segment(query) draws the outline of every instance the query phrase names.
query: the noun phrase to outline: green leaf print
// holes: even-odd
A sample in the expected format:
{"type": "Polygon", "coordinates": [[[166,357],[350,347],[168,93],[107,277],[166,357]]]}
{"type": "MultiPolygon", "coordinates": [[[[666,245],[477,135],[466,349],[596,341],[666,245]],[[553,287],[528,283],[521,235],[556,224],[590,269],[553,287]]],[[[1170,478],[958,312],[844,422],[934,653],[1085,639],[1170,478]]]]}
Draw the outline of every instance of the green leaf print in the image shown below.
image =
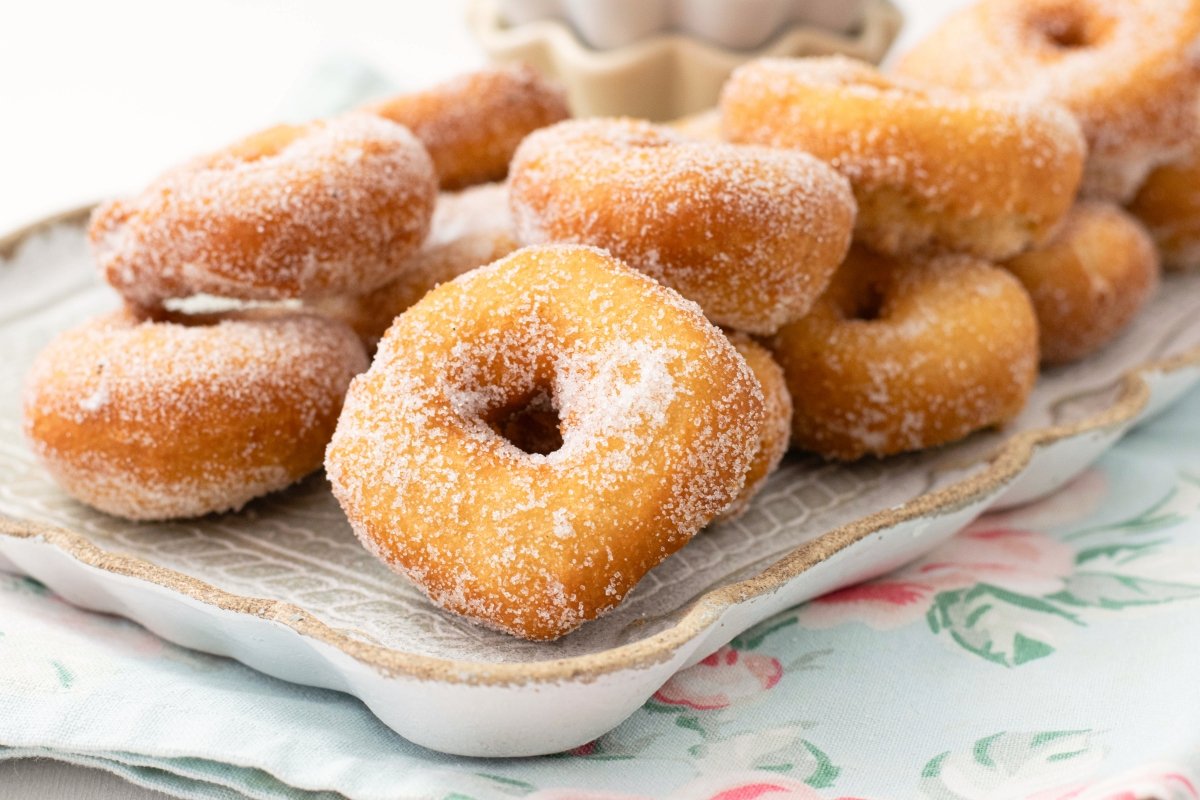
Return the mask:
{"type": "Polygon", "coordinates": [[[920,797],[926,800],[965,800],[978,797],[1024,797],[1061,784],[1080,774],[1087,774],[1103,756],[1090,730],[1056,730],[1036,732],[1000,732],[979,739],[967,747],[939,754],[926,763],[921,772],[920,797]]]}
{"type": "Polygon", "coordinates": [[[967,589],[942,592],[936,595],[926,620],[934,634],[945,633],[961,647],[991,662],[1010,667],[1018,666],[1044,657],[1055,651],[1047,640],[1053,623],[1082,624],[1076,616],[1041,598],[1021,594],[988,584],[978,584],[967,589]]]}
{"type": "Polygon", "coordinates": [[[1081,571],[1067,577],[1063,590],[1045,598],[1065,605],[1116,610],[1137,606],[1153,605],[1200,597],[1200,586],[1188,584],[1162,581],[1112,573],[1081,571]]]}
{"type": "Polygon", "coordinates": [[[1077,553],[1075,560],[1076,565],[1082,565],[1095,560],[1100,559],[1119,565],[1127,564],[1141,557],[1154,554],[1162,545],[1167,544],[1166,540],[1159,540],[1151,542],[1135,543],[1122,543],[1099,546],[1085,549],[1077,553]]]}

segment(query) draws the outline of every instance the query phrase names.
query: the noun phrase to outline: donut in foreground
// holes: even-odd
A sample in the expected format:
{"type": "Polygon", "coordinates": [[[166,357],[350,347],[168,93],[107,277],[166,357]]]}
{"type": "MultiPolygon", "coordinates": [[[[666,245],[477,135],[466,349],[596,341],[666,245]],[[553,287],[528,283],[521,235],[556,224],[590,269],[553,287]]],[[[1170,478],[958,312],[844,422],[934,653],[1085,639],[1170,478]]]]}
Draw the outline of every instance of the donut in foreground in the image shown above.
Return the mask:
{"type": "Polygon", "coordinates": [[[848,247],[856,207],[848,184],[836,172],[813,157],[802,153],[690,140],[668,128],[627,118],[566,121],[531,134],[520,146],[512,162],[508,186],[518,237],[525,244],[572,242],[599,246],[696,302],[714,323],[751,333],[768,334],[804,314],[822,290],[848,247]]]}
{"type": "Polygon", "coordinates": [[[1088,196],[1124,202],[1129,199],[1153,167],[1170,160],[1197,135],[1198,121],[1195,108],[1200,95],[1200,0],[981,0],[955,14],[899,61],[897,74],[965,90],[1005,89],[1060,103],[1078,117],[1090,147],[1082,191],[1088,196]]]}
{"type": "Polygon", "coordinates": [[[564,93],[530,66],[518,64],[493,67],[461,76],[423,91],[396,96],[368,106],[364,110],[408,127],[430,152],[442,190],[455,190],[476,184],[501,180],[505,177],[511,157],[520,141],[532,131],[567,118],[569,111],[564,93]]]}
{"type": "Polygon", "coordinates": [[[1003,424],[1021,412],[1037,377],[1038,333],[1032,302],[1017,280],[1003,270],[968,256],[941,256],[928,260],[896,261],[855,246],[811,315],[782,329],[769,344],[784,371],[794,404],[792,445],[837,460],[852,460],[867,455],[883,456],[950,443],[980,429],[1003,424]]]}
{"type": "Polygon", "coordinates": [[[421,587],[435,604],[471,619],[527,639],[553,640],[614,607],[650,569],[679,548],[737,497],[757,447],[763,419],[763,394],[744,360],[695,305],[596,249],[569,246],[527,248],[440,286],[399,317],[383,338],[371,369],[353,382],[326,457],[327,475],[356,533],[368,549],[421,587]],[[501,435],[519,415],[557,416],[559,441],[525,451],[501,435]]]}
{"type": "Polygon", "coordinates": [[[1159,282],[1159,260],[1154,243],[1144,227],[1118,206],[1103,201],[1082,201],[1071,211],[1061,229],[1044,247],[1024,253],[1002,265],[1016,276],[1030,294],[1038,318],[1041,361],[1046,364],[1060,364],[1080,359],[1100,349],[1124,330],[1150,298],[1159,282]]]}
{"type": "Polygon", "coordinates": [[[1148,228],[1159,249],[1165,269],[1176,271],[1200,271],[1200,141],[1181,159],[1154,169],[1127,208],[1148,228]]]}
{"type": "Polygon", "coordinates": [[[877,251],[897,255],[928,249],[969,253],[987,259],[1003,259],[1045,239],[1073,203],[1082,171],[1085,147],[1078,125],[1063,108],[1010,97],[969,95],[886,77],[865,63],[842,57],[795,59],[762,59],[737,68],[723,89],[720,101],[724,136],[731,141],[800,149],[827,161],[850,180],[859,206],[855,237],[877,251]]]}
{"type": "Polygon", "coordinates": [[[717,521],[736,519],[749,508],[751,502],[778,467],[788,448],[791,429],[793,406],[782,369],[767,349],[748,336],[738,332],[732,332],[727,335],[735,348],[743,357],[759,382],[764,398],[764,420],[756,453],[747,474],[743,488],[733,503],[723,511],[717,521]]]}
{"type": "Polygon", "coordinates": [[[437,191],[432,164],[422,145],[404,128],[364,113],[298,126],[280,126],[263,131],[217,153],[193,160],[164,174],[134,199],[108,202],[94,212],[88,233],[93,253],[105,279],[130,302],[151,309],[167,300],[203,293],[248,300],[320,297],[347,291],[364,291],[386,282],[406,257],[417,249],[427,232],[437,191]]]}
{"type": "Polygon", "coordinates": [[[37,357],[28,376],[24,400],[24,427],[32,448],[60,485],[78,500],[107,513],[135,520],[185,518],[239,508],[253,498],[286,487],[319,468],[351,377],[368,367],[365,352],[351,330],[342,324],[313,315],[259,311],[159,321],[142,320],[125,310],[96,317],[59,335],[37,357]]]}
{"type": "Polygon", "coordinates": [[[391,281],[372,291],[318,299],[307,304],[314,311],[350,324],[371,352],[396,317],[438,285],[479,266],[493,262],[518,248],[507,199],[507,193],[504,184],[486,184],[457,192],[440,194],[434,213],[429,235],[418,251],[397,268],[397,276],[391,281]]]}

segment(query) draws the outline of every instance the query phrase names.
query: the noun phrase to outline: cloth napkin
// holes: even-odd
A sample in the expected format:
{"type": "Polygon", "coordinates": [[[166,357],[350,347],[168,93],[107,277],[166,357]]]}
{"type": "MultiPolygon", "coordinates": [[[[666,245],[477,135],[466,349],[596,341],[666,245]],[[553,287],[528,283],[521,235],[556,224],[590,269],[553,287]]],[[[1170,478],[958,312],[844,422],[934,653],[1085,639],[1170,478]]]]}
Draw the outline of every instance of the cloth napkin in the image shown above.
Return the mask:
{"type": "Polygon", "coordinates": [[[464,759],[423,750],[392,733],[351,696],[279,682],[232,661],[174,647],[125,620],[75,609],[29,579],[0,574],[0,759],[40,755],[100,767],[179,797],[230,800],[234,798],[531,798],[677,797],[719,800],[918,797],[932,800],[1200,798],[1200,447],[1200,391],[1132,434],[1071,485],[1051,498],[1018,510],[985,517],[925,558],[883,578],[821,598],[762,623],[693,668],[677,674],[622,726],[588,745],[558,756],[509,760],[464,759]]]}

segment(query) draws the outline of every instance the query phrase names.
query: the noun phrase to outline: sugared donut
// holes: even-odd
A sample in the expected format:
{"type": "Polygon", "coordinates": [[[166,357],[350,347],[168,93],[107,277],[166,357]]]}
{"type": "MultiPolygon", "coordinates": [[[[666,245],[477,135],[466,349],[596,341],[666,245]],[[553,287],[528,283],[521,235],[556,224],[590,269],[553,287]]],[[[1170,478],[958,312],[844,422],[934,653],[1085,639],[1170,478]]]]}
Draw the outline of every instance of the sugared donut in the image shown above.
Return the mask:
{"type": "Polygon", "coordinates": [[[792,445],[840,461],[869,455],[884,456],[953,442],[978,429],[1003,424],[1020,413],[1035,382],[1038,362],[1037,322],[1029,297],[1015,278],[1003,270],[968,256],[941,256],[928,260],[899,262],[855,246],[811,315],[782,329],[769,344],[784,371],[794,404],[792,445]]]}
{"type": "Polygon", "coordinates": [[[353,382],[325,461],[335,494],[364,545],[395,569],[409,577],[443,608],[519,636],[537,640],[554,639],[614,607],[648,570],[684,544],[738,495],[757,446],[764,415],[761,388],[744,360],[695,305],[600,251],[582,246],[527,248],[440,286],[399,317],[382,340],[371,369],[353,382]],[[561,445],[547,454],[525,451],[498,433],[526,409],[557,414],[561,445]]]}
{"type": "Polygon", "coordinates": [[[420,92],[396,96],[369,106],[365,110],[406,126],[422,141],[432,157],[442,190],[454,190],[476,184],[501,180],[505,177],[510,159],[520,141],[532,131],[567,118],[569,111],[564,92],[527,65],[505,65],[467,74],[420,92]]]}
{"type": "Polygon", "coordinates": [[[1079,118],[1090,149],[1083,186],[1085,195],[1127,201],[1154,166],[1169,160],[1197,135],[1196,103],[1200,96],[1200,0],[981,0],[954,15],[899,61],[897,73],[964,90],[1003,89],[1062,104],[1079,118]]]}
{"type": "Polygon", "coordinates": [[[1148,228],[1158,248],[1165,268],[1176,271],[1189,271],[1200,270],[1200,138],[1182,159],[1154,169],[1127,208],[1148,228]]]}
{"type": "Polygon", "coordinates": [[[251,499],[285,487],[319,468],[351,378],[368,366],[363,348],[349,327],[314,315],[263,311],[158,321],[141,320],[126,310],[97,317],[59,335],[38,356],[28,376],[24,401],[24,427],[32,448],[59,484],[76,499],[108,513],[136,520],[183,518],[239,508],[251,499]]]}
{"type": "Polygon", "coordinates": [[[771,475],[778,467],[788,448],[793,407],[783,371],[767,349],[745,334],[732,332],[727,334],[732,344],[743,357],[759,382],[764,397],[764,419],[755,456],[747,473],[744,486],[735,501],[718,517],[718,521],[734,519],[744,513],[771,475]]]}
{"type": "Polygon", "coordinates": [[[397,278],[371,292],[318,299],[308,304],[313,310],[349,324],[372,351],[388,327],[397,316],[438,285],[474,268],[495,261],[518,248],[508,204],[507,192],[503,184],[487,184],[458,192],[442,194],[437,203],[429,235],[419,250],[397,269],[397,278]]]}
{"type": "Polygon", "coordinates": [[[1142,224],[1115,205],[1100,201],[1083,201],[1073,208],[1059,232],[1044,247],[1027,252],[1004,264],[1022,283],[1032,298],[1039,324],[1041,361],[1048,364],[1059,364],[1083,358],[1109,342],[1127,326],[1146,303],[1159,283],[1159,260],[1152,240],[1142,224]]]}
{"type": "Polygon", "coordinates": [[[842,57],[798,59],[763,59],[737,69],[723,89],[720,103],[724,136],[731,140],[804,150],[826,160],[851,180],[858,203],[857,238],[880,252],[896,255],[927,249],[965,252],[989,259],[1006,258],[1047,237],[1073,202],[1081,174],[1085,148],[1077,123],[1062,108],[1010,98],[967,95],[887,78],[867,64],[842,57]]]}
{"type": "Polygon", "coordinates": [[[165,300],[203,293],[249,300],[313,297],[372,288],[386,282],[426,236],[437,192],[432,163],[420,143],[402,127],[370,115],[360,114],[298,126],[280,126],[263,131],[215,154],[193,160],[164,174],[135,198],[105,203],[94,212],[89,233],[93,253],[106,280],[132,303],[153,309],[165,300]]]}
{"type": "Polygon", "coordinates": [[[803,315],[823,289],[848,246],[856,207],[847,182],[829,167],[807,154],[690,140],[664,127],[629,119],[567,121],[531,134],[514,155],[508,185],[518,237],[523,243],[577,242],[601,247],[698,303],[713,322],[739,330],[765,335],[803,315]]]}

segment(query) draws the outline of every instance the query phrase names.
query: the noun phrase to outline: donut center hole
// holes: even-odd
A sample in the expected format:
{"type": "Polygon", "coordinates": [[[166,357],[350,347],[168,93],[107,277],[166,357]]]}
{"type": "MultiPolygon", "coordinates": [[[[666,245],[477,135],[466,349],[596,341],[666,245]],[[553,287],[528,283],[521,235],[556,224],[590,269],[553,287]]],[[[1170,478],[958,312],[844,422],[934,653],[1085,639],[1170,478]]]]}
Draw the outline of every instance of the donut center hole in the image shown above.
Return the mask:
{"type": "Polygon", "coordinates": [[[842,309],[847,319],[869,322],[878,320],[883,316],[884,300],[884,293],[882,287],[874,283],[869,283],[842,309]]]}
{"type": "Polygon", "coordinates": [[[1072,50],[1092,47],[1100,42],[1104,34],[1104,24],[1092,21],[1072,12],[1064,12],[1047,15],[1035,22],[1035,26],[1052,46],[1061,50],[1072,50]]]}
{"type": "Polygon", "coordinates": [[[560,417],[549,392],[540,390],[493,412],[486,421],[495,432],[519,449],[528,454],[549,455],[563,446],[560,417]]]}

